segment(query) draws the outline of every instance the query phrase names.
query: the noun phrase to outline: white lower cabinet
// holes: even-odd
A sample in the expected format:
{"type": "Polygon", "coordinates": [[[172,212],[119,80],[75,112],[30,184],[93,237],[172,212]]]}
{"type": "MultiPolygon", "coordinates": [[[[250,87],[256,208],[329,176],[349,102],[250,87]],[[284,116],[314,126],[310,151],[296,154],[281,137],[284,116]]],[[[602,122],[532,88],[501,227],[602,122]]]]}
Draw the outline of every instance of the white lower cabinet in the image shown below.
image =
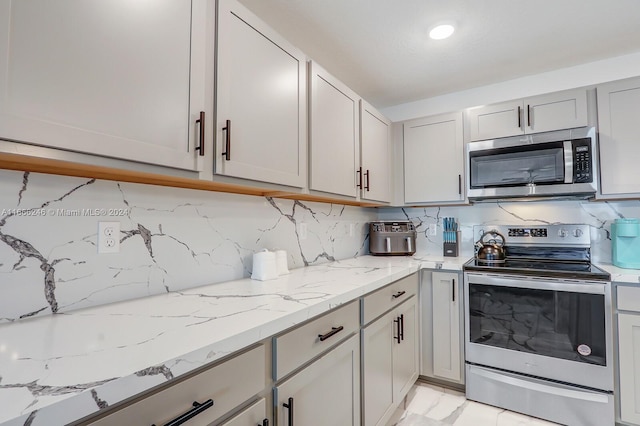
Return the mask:
{"type": "Polygon", "coordinates": [[[235,416],[227,421],[223,422],[220,426],[268,426],[269,424],[268,414],[266,406],[266,400],[263,398],[258,401],[235,416]]]}
{"type": "Polygon", "coordinates": [[[353,336],[276,387],[275,392],[277,426],[353,426],[360,425],[360,348],[358,335],[353,336]]]}
{"type": "Polygon", "coordinates": [[[640,288],[617,286],[617,310],[618,344],[618,358],[619,389],[616,393],[619,401],[619,420],[627,424],[640,425],[640,288]]]}
{"type": "MultiPolygon", "coordinates": [[[[418,358],[417,295],[417,273],[405,279],[415,283],[415,289],[409,298],[400,304],[392,305],[390,311],[364,327],[361,332],[362,349],[363,401],[363,425],[385,425],[418,377],[418,358]]],[[[363,307],[367,307],[367,301],[374,301],[372,297],[364,297],[363,302],[363,307]]]]}
{"type": "Polygon", "coordinates": [[[418,328],[417,323],[418,313],[417,297],[414,297],[407,302],[399,307],[396,312],[399,314],[401,334],[399,342],[394,345],[393,361],[394,369],[393,381],[394,397],[395,401],[399,402],[408,392],[418,377],[419,353],[419,337],[417,332],[418,328]]]}
{"type": "MultiPolygon", "coordinates": [[[[97,426],[110,426],[136,424],[157,425],[169,423],[176,418],[193,415],[189,422],[189,426],[206,426],[232,411],[265,390],[267,382],[266,351],[264,344],[235,357],[150,395],[106,416],[79,424],[97,426]]],[[[261,422],[266,418],[265,409],[259,416],[261,422]]],[[[248,423],[231,423],[234,426],[248,423]]]]}
{"type": "Polygon", "coordinates": [[[463,369],[464,358],[463,353],[463,334],[462,283],[460,275],[454,272],[440,272],[422,271],[421,294],[422,356],[420,375],[459,384],[464,384],[463,369]]]}

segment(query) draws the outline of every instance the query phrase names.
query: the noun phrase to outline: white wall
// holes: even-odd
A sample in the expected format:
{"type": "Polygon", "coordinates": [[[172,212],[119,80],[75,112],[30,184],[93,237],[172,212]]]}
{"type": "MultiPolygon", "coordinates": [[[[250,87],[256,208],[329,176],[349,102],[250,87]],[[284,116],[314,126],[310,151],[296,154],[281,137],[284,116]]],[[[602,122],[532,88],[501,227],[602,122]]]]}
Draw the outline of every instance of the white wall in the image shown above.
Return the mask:
{"type": "MultiPolygon", "coordinates": [[[[470,107],[482,105],[546,93],[579,87],[588,86],[604,82],[632,77],[640,75],[640,52],[633,54],[627,55],[529,76],[494,84],[426,99],[382,109],[382,113],[391,120],[395,122],[442,113],[457,111],[470,107]]],[[[473,70],[463,70],[455,72],[473,72],[473,70]]]]}

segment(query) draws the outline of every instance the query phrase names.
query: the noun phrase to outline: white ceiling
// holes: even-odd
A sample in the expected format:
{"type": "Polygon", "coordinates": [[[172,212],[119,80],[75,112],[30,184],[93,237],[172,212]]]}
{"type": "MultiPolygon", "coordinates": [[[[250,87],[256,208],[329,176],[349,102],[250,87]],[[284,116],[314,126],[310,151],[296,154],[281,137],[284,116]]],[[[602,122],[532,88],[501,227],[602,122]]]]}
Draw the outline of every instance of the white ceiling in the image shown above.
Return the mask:
{"type": "Polygon", "coordinates": [[[640,51],[640,0],[239,0],[246,6],[322,66],[375,106],[382,108],[534,74],[640,51]],[[454,21],[457,31],[449,39],[437,41],[428,38],[429,28],[442,21],[454,21]]]}

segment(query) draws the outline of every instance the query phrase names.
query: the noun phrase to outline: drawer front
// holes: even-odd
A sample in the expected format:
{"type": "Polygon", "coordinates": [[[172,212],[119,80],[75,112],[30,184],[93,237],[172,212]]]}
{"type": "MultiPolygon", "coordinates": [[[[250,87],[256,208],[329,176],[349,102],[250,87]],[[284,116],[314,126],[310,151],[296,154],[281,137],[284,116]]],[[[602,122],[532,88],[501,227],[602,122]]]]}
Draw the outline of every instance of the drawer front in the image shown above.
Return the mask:
{"type": "Polygon", "coordinates": [[[363,321],[363,325],[367,324],[373,320],[417,293],[418,287],[418,273],[414,274],[394,282],[364,297],[362,301],[363,321]]]}
{"type": "Polygon", "coordinates": [[[274,339],[275,355],[275,363],[274,376],[275,380],[279,380],[316,356],[320,354],[359,329],[359,315],[358,302],[355,301],[309,322],[285,334],[274,339]],[[343,328],[338,331],[339,327],[343,328]]]}
{"type": "Polygon", "coordinates": [[[640,312],[640,287],[621,286],[617,286],[617,309],[622,310],[640,312]]]}
{"type": "Polygon", "coordinates": [[[244,410],[240,413],[219,426],[259,426],[265,424],[263,420],[267,420],[266,402],[264,398],[260,399],[260,400],[244,410]]]}
{"type": "Polygon", "coordinates": [[[266,353],[264,344],[236,357],[130,405],[108,416],[89,424],[98,426],[125,425],[129,424],[152,425],[163,425],[195,408],[191,405],[195,402],[203,404],[210,399],[214,402],[212,406],[204,410],[188,422],[189,426],[204,426],[209,424],[265,389],[266,385],[266,353]]]}

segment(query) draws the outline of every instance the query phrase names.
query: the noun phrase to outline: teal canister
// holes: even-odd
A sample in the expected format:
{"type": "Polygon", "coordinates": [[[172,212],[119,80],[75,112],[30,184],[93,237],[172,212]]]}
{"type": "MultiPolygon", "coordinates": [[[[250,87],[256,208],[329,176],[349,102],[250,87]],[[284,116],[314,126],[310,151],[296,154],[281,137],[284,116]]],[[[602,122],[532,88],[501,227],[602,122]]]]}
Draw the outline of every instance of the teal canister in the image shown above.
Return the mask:
{"type": "Polygon", "coordinates": [[[640,269],[640,219],[616,219],[611,226],[612,250],[613,265],[623,268],[640,269]]]}

